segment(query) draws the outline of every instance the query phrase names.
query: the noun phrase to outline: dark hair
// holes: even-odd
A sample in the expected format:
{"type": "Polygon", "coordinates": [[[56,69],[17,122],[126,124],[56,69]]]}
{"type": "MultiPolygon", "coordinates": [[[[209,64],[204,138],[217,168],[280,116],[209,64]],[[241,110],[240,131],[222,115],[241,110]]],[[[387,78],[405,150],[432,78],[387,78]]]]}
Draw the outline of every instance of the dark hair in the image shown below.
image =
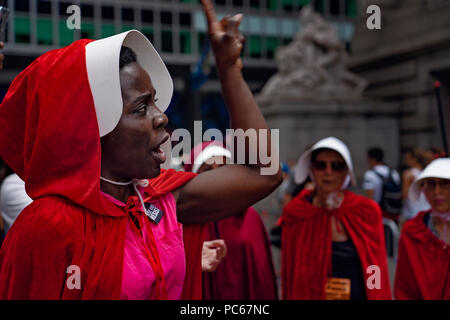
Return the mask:
{"type": "Polygon", "coordinates": [[[382,149],[378,147],[373,147],[369,149],[367,153],[368,157],[374,159],[378,162],[383,162],[384,157],[384,153],[382,149]]]}
{"type": "Polygon", "coordinates": [[[407,151],[419,164],[423,168],[427,165],[427,161],[426,156],[424,150],[421,149],[416,147],[412,147],[414,148],[409,148],[407,151]]]}
{"type": "Polygon", "coordinates": [[[122,46],[121,48],[120,55],[119,66],[119,70],[123,68],[125,66],[133,62],[137,62],[137,58],[136,54],[132,49],[128,47],[122,46]]]}

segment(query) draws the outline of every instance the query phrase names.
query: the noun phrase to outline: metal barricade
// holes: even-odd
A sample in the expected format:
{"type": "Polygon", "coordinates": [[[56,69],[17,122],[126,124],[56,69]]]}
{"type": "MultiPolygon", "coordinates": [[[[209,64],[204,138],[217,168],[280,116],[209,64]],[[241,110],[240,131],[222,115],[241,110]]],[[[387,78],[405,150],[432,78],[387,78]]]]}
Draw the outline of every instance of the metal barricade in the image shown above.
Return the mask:
{"type": "Polygon", "coordinates": [[[392,220],[387,218],[383,218],[382,221],[384,227],[386,248],[388,256],[389,257],[393,258],[396,263],[398,252],[398,245],[400,234],[399,228],[397,224],[392,220]]]}

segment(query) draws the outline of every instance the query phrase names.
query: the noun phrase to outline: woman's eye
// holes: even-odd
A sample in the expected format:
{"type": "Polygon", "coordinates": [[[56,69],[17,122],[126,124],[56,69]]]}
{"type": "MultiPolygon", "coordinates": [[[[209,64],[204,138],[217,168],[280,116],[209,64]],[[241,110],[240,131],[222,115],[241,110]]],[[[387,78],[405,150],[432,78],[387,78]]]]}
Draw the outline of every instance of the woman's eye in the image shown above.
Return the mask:
{"type": "Polygon", "coordinates": [[[147,105],[145,104],[141,104],[136,108],[136,112],[139,113],[145,113],[147,110],[147,105]]]}

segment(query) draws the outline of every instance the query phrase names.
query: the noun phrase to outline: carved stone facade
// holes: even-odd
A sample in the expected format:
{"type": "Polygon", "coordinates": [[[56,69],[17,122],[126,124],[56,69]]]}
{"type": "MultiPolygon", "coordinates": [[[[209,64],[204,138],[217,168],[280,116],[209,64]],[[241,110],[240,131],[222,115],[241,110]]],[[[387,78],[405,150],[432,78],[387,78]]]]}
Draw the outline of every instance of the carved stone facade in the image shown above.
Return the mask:
{"type": "Polygon", "coordinates": [[[271,77],[262,90],[262,95],[294,96],[300,99],[310,98],[315,99],[358,99],[366,86],[366,81],[349,71],[346,66],[348,58],[346,50],[335,29],[321,16],[313,11],[311,7],[307,6],[300,13],[299,19],[302,26],[301,31],[297,34],[292,42],[276,51],[276,60],[278,71],[275,75],[271,77]]]}
{"type": "Polygon", "coordinates": [[[450,124],[450,114],[449,110],[450,92],[450,0],[389,0],[379,1],[369,0],[366,4],[377,4],[381,7],[382,23],[381,30],[372,31],[365,28],[365,20],[367,15],[362,14],[361,19],[357,26],[352,46],[353,50],[349,64],[352,70],[369,81],[369,85],[365,93],[366,97],[391,103],[394,101],[398,103],[400,112],[398,116],[400,125],[399,131],[401,151],[405,151],[408,147],[417,146],[425,148],[434,147],[443,147],[437,109],[437,104],[434,89],[434,81],[439,80],[442,84],[442,96],[447,127],[447,137],[450,142],[450,133],[448,128],[450,124]]]}

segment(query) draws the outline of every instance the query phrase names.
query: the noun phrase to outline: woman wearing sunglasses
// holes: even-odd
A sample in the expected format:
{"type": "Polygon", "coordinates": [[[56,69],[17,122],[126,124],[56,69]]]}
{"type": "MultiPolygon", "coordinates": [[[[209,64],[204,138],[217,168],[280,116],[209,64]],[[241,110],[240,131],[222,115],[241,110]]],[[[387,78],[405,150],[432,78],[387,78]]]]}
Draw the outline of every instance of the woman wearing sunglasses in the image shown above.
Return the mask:
{"type": "Polygon", "coordinates": [[[282,295],[284,299],[350,299],[354,300],[377,299],[391,299],[381,211],[375,202],[346,190],[350,183],[356,185],[350,152],[343,142],[333,136],[318,141],[300,157],[296,167],[295,178],[297,183],[303,182],[309,175],[315,185],[314,190],[304,190],[285,207],[280,222],[282,229],[282,295]]]}
{"type": "Polygon", "coordinates": [[[442,158],[432,161],[416,179],[409,191],[411,198],[418,199],[422,191],[431,206],[431,210],[421,212],[414,218],[405,223],[399,242],[399,252],[394,290],[395,299],[411,299],[415,300],[424,299],[429,300],[450,299],[450,176],[450,158],[442,158]]]}

